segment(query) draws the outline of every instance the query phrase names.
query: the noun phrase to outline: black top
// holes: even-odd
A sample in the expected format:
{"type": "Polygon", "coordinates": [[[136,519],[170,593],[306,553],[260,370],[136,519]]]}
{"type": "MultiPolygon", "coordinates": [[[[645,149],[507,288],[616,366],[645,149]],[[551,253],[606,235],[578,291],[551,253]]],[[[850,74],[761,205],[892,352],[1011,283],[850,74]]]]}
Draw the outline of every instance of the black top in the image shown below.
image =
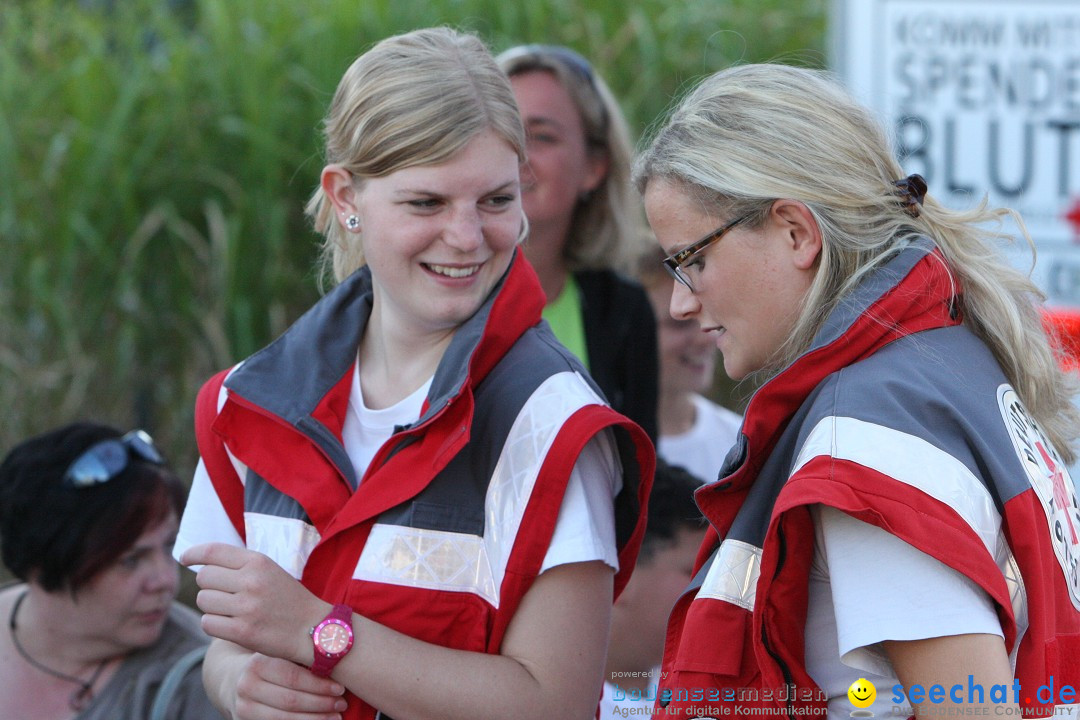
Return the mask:
{"type": "Polygon", "coordinates": [[[655,444],[658,433],[657,409],[658,397],[658,365],[657,332],[655,317],[648,295],[640,283],[610,270],[584,270],[573,273],[580,289],[589,371],[613,408],[628,417],[643,428],[655,444]]]}

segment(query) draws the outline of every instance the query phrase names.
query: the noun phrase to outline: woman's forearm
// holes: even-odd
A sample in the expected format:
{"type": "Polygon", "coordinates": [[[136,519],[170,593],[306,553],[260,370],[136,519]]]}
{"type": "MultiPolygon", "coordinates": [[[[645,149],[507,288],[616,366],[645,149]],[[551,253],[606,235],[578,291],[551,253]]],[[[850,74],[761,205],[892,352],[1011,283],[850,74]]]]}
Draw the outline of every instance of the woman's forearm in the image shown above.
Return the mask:
{"type": "Polygon", "coordinates": [[[455,650],[420,641],[354,614],[356,645],[335,670],[332,677],[390,716],[447,720],[584,718],[593,718],[600,693],[610,618],[612,570],[597,562],[557,567],[541,576],[527,595],[508,630],[501,656],[455,650]]]}
{"type": "MultiPolygon", "coordinates": [[[[491,718],[591,718],[601,691],[613,592],[613,570],[601,561],[564,564],[542,573],[525,595],[510,622],[498,655],[450,649],[413,638],[353,613],[354,647],[334,668],[332,679],[392,717],[440,720],[491,718]]],[[[183,563],[204,565],[198,575],[204,629],[212,636],[235,644],[215,650],[212,698],[236,711],[237,697],[282,709],[281,692],[267,692],[266,683],[288,691],[290,708],[298,698],[321,708],[332,691],[307,669],[313,662],[313,646],[309,631],[331,608],[264,555],[218,543],[192,547],[183,554],[183,563]],[[253,658],[235,650],[238,646],[260,654],[253,658]],[[263,666],[269,661],[283,665],[263,666]]]]}

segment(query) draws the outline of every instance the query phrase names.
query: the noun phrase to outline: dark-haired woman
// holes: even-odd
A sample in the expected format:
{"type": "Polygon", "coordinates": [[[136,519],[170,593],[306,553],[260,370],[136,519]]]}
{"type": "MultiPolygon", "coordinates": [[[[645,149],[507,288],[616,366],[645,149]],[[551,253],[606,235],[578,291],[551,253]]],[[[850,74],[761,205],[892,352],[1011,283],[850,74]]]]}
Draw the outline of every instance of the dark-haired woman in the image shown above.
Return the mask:
{"type": "MultiPolygon", "coordinates": [[[[185,497],[184,487],[143,431],[124,434],[101,424],[73,424],[27,440],[13,448],[0,466],[0,543],[5,565],[21,581],[0,590],[0,616],[6,619],[6,632],[0,633],[0,718],[47,720],[142,720],[147,718],[165,676],[177,660],[209,641],[200,629],[197,614],[174,601],[178,586],[178,565],[170,555],[185,497]]],[[[174,720],[203,720],[220,717],[207,700],[197,669],[184,674],[165,717],[174,720]]]]}

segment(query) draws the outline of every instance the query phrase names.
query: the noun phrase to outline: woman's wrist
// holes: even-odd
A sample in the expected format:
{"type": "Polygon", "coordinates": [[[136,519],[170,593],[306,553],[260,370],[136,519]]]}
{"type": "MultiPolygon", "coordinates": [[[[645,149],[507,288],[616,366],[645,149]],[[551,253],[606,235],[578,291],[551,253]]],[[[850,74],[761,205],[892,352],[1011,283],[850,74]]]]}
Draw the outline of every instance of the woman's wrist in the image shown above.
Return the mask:
{"type": "Polygon", "coordinates": [[[297,643],[295,652],[290,659],[306,668],[311,668],[315,660],[313,630],[325,619],[335,606],[315,597],[311,609],[300,614],[303,622],[296,635],[297,643]]]}
{"type": "Polygon", "coordinates": [[[252,653],[246,649],[224,640],[213,639],[202,666],[202,679],[207,696],[213,706],[228,718],[235,718],[236,689],[245,664],[252,653]]]}

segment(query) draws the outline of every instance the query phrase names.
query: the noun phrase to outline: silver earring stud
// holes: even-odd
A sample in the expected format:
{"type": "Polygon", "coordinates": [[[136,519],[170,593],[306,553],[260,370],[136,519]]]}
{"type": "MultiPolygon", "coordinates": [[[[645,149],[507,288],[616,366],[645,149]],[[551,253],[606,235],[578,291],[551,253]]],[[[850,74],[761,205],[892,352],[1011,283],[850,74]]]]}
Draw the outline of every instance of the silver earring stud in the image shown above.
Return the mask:
{"type": "Polygon", "coordinates": [[[346,219],[345,223],[347,230],[355,232],[360,228],[360,220],[358,216],[354,214],[350,214],[346,219]]]}

